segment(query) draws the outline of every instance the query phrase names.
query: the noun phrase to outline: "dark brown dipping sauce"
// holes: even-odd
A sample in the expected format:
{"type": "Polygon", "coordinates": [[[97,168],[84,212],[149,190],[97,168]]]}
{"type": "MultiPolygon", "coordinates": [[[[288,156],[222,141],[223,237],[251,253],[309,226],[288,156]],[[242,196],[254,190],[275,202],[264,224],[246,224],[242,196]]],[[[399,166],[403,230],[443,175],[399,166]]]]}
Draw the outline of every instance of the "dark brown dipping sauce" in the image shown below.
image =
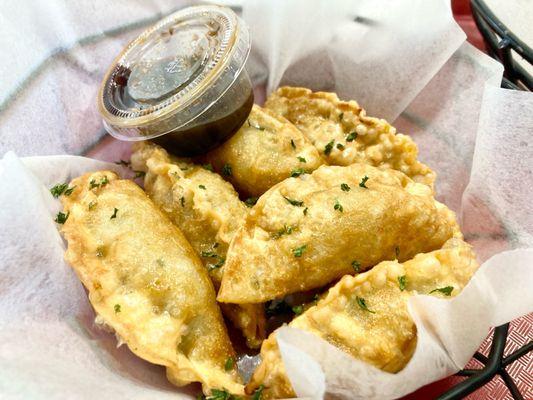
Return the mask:
{"type": "Polygon", "coordinates": [[[192,157],[204,154],[220,145],[232,136],[244,123],[247,119],[253,105],[254,99],[253,91],[252,90],[242,103],[238,103],[235,108],[228,109],[222,97],[212,108],[205,113],[210,114],[216,114],[212,118],[200,116],[198,124],[191,127],[185,127],[168,133],[150,140],[160,145],[174,155],[186,157],[192,157]]]}

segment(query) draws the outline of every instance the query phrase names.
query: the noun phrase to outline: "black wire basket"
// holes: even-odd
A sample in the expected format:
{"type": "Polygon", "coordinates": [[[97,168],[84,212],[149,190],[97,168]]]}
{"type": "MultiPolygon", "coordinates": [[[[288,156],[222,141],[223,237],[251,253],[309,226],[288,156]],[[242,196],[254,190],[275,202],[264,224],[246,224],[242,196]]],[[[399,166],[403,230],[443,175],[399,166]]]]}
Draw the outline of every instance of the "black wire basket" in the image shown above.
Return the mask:
{"type": "MultiPolygon", "coordinates": [[[[478,28],[483,37],[488,54],[503,64],[505,72],[502,82],[502,87],[510,89],[531,91],[533,87],[533,78],[526,70],[513,59],[513,50],[531,65],[533,61],[533,51],[498,19],[483,0],[471,0],[472,14],[478,28]]],[[[492,338],[492,342],[488,357],[477,351],[473,357],[484,366],[480,369],[463,369],[456,374],[467,378],[439,396],[436,400],[452,400],[461,399],[472,393],[486,384],[499,375],[512,396],[516,400],[525,400],[513,379],[506,369],[512,363],[524,356],[533,350],[533,341],[529,341],[522,347],[505,357],[504,352],[507,340],[509,328],[509,323],[495,328],[492,338]]]]}

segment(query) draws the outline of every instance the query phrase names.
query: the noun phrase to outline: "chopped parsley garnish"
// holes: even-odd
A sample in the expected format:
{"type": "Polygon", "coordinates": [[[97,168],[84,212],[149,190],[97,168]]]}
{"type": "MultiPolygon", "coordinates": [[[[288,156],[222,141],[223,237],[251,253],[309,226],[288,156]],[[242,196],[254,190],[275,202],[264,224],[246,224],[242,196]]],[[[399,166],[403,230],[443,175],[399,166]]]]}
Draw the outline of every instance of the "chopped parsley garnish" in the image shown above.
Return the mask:
{"type": "Polygon", "coordinates": [[[367,305],[365,299],[360,297],[356,296],[356,301],[360,308],[366,311],[371,313],[375,313],[375,311],[370,310],[367,305]]]}
{"type": "Polygon", "coordinates": [[[297,177],[303,174],[304,174],[308,173],[302,168],[296,168],[291,171],[290,177],[297,177]]]}
{"type": "Polygon", "coordinates": [[[345,146],[341,143],[337,143],[336,147],[341,151],[345,149],[345,146]]]}
{"type": "Polygon", "coordinates": [[[345,136],[347,137],[345,138],[347,142],[351,142],[355,140],[357,138],[358,134],[356,132],[352,132],[345,136]]]}
{"type": "Polygon", "coordinates": [[[117,313],[121,312],[121,305],[119,304],[115,304],[114,307],[114,312],[117,313]]]}
{"type": "Polygon", "coordinates": [[[206,187],[203,185],[198,185],[199,188],[203,190],[206,190],[206,187]]]}
{"type": "Polygon", "coordinates": [[[229,371],[233,370],[235,363],[235,361],[233,357],[230,357],[226,359],[224,366],[225,371],[229,371]]]}
{"type": "Polygon", "coordinates": [[[369,177],[365,175],[362,179],[360,183],[359,182],[359,187],[365,188],[369,188],[366,185],[366,183],[369,179],[369,177]]]}
{"type": "Polygon", "coordinates": [[[214,172],[214,168],[213,168],[212,164],[208,163],[209,164],[203,164],[202,167],[207,170],[211,172],[214,172]]]}
{"type": "Polygon", "coordinates": [[[214,270],[215,269],[220,268],[224,265],[225,261],[225,258],[223,257],[217,256],[218,260],[215,264],[209,264],[208,266],[208,270],[209,272],[214,270]]]}
{"type": "Polygon", "coordinates": [[[126,161],[121,159],[121,160],[113,162],[116,163],[114,164],[121,165],[127,167],[128,167],[132,164],[130,162],[126,161]]]}
{"type": "Polygon", "coordinates": [[[300,162],[305,163],[306,163],[306,159],[304,157],[298,156],[297,158],[300,162]]]}
{"type": "Polygon", "coordinates": [[[333,148],[334,144],[334,140],[333,140],[326,144],[326,145],[324,149],[324,153],[325,155],[329,155],[331,152],[333,148]]]}
{"type": "Polygon", "coordinates": [[[139,171],[135,170],[133,172],[135,173],[134,178],[134,179],[144,177],[146,174],[147,173],[143,171],[139,171]]]}
{"type": "Polygon", "coordinates": [[[202,251],[201,254],[202,257],[210,258],[214,258],[219,257],[217,256],[219,255],[212,251],[202,251]]]}
{"type": "Polygon", "coordinates": [[[251,208],[252,207],[257,203],[258,199],[257,197],[251,197],[247,199],[244,202],[246,206],[251,208]]]}
{"type": "Polygon", "coordinates": [[[351,189],[349,185],[345,183],[342,183],[341,186],[340,185],[342,191],[349,192],[351,189]]]}
{"type": "Polygon", "coordinates": [[[344,114],[342,111],[339,115],[339,121],[342,121],[343,119],[344,114]]]}
{"type": "Polygon", "coordinates": [[[183,196],[181,196],[180,199],[180,203],[183,208],[185,205],[185,200],[183,196]]]}
{"type": "Polygon", "coordinates": [[[71,212],[64,213],[59,211],[54,221],[59,224],[64,224],[68,218],[70,213],[71,212]]]}
{"type": "Polygon", "coordinates": [[[343,212],[343,207],[338,200],[338,199],[335,200],[334,209],[340,212],[343,212]]]}
{"type": "Polygon", "coordinates": [[[226,163],[223,166],[221,171],[223,175],[227,177],[232,176],[232,168],[230,164],[226,163]]]}
{"type": "Polygon", "coordinates": [[[96,250],[96,256],[99,257],[103,257],[105,254],[105,250],[104,246],[98,246],[96,250]]]}
{"type": "Polygon", "coordinates": [[[454,288],[453,286],[445,286],[447,287],[437,288],[429,292],[429,294],[431,294],[435,292],[439,292],[445,295],[446,296],[450,296],[454,288]]]}
{"type": "Polygon", "coordinates": [[[301,257],[303,254],[307,249],[307,245],[302,245],[302,246],[292,249],[293,255],[296,257],[301,257]]]}
{"type": "Polygon", "coordinates": [[[304,309],[303,305],[299,305],[292,307],[292,311],[297,315],[299,315],[303,313],[304,309]]]}
{"type": "Polygon", "coordinates": [[[88,210],[92,210],[97,204],[97,202],[93,200],[94,201],[91,201],[88,205],[88,210]]]}
{"type": "Polygon", "coordinates": [[[291,147],[294,149],[296,149],[296,147],[295,143],[293,139],[291,139],[290,144],[291,142],[291,147]]]}
{"type": "Polygon", "coordinates": [[[401,275],[403,276],[398,276],[398,281],[400,290],[403,291],[405,290],[406,286],[406,275],[401,275]]]}
{"type": "Polygon", "coordinates": [[[308,212],[308,207],[305,207],[303,211],[304,216],[306,216],[308,212]]]}
{"type": "Polygon", "coordinates": [[[93,189],[94,188],[98,188],[104,186],[109,183],[107,176],[105,176],[99,181],[101,182],[96,182],[95,178],[90,181],[89,190],[93,189]]]}
{"type": "Polygon", "coordinates": [[[70,196],[75,188],[77,187],[75,186],[71,186],[73,187],[70,187],[64,191],[64,195],[66,196],[70,196]]]}
{"type": "Polygon", "coordinates": [[[360,272],[361,264],[357,260],[353,260],[355,261],[352,261],[351,265],[355,272],[358,273],[360,272]]]}
{"type": "Polygon", "coordinates": [[[251,398],[251,400],[261,400],[263,389],[264,391],[264,386],[262,383],[254,392],[251,398]]]}
{"type": "MultiPolygon", "coordinates": [[[[205,400],[239,400],[239,398],[233,395],[224,389],[222,390],[216,389],[212,389],[211,391],[211,395],[205,397],[205,400]]],[[[203,399],[203,396],[199,398],[203,399]]]]}
{"type": "Polygon", "coordinates": [[[114,211],[111,217],[109,218],[112,219],[113,219],[117,217],[117,215],[118,209],[116,208],[114,208],[114,211]]]}
{"type": "Polygon", "coordinates": [[[301,201],[290,199],[285,196],[282,197],[289,203],[294,206],[301,207],[305,204],[303,203],[305,202],[301,201]]]}
{"type": "Polygon", "coordinates": [[[164,267],[165,265],[165,264],[164,260],[160,258],[161,259],[157,259],[156,261],[159,266],[164,267]]]}
{"type": "Polygon", "coordinates": [[[278,239],[282,236],[291,234],[297,228],[294,226],[288,226],[285,224],[284,223],[284,227],[280,230],[271,235],[273,239],[278,239]]]}
{"type": "Polygon", "coordinates": [[[53,187],[50,190],[50,191],[53,196],[53,197],[58,198],[68,187],[68,183],[65,183],[61,184],[57,184],[53,187]]]}

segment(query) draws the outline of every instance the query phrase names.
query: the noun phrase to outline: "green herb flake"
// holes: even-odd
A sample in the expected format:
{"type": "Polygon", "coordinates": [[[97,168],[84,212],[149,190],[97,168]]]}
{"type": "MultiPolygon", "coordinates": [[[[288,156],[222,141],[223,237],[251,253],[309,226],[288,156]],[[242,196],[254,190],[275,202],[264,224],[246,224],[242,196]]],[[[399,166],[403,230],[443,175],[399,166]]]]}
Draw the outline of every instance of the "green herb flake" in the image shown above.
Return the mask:
{"type": "Polygon", "coordinates": [[[342,111],[339,115],[339,121],[341,121],[342,123],[344,114],[342,111]]]}
{"type": "Polygon", "coordinates": [[[303,174],[304,174],[308,173],[302,168],[296,168],[291,171],[290,177],[298,177],[303,174]]]}
{"type": "Polygon", "coordinates": [[[351,142],[355,140],[358,136],[359,135],[355,132],[352,132],[347,135],[346,136],[345,138],[347,142],[351,142]]]}
{"type": "Polygon", "coordinates": [[[244,202],[246,206],[251,208],[252,207],[257,203],[258,199],[257,197],[251,197],[247,199],[244,202]]]}
{"type": "Polygon", "coordinates": [[[147,173],[143,171],[139,171],[135,170],[133,172],[135,173],[134,178],[135,179],[139,178],[143,178],[146,174],[147,173]]]}
{"type": "Polygon", "coordinates": [[[254,392],[252,396],[251,400],[261,400],[262,396],[262,393],[264,389],[264,385],[262,383],[254,392]]]}
{"type": "Polygon", "coordinates": [[[340,150],[341,151],[342,151],[346,148],[345,147],[342,143],[337,143],[336,148],[340,150]]]}
{"type": "Polygon", "coordinates": [[[68,183],[63,183],[61,184],[57,184],[53,187],[50,190],[51,195],[52,194],[54,198],[57,198],[67,190],[68,186],[68,183]]]}
{"type": "Polygon", "coordinates": [[[295,143],[293,139],[291,139],[290,144],[291,142],[291,147],[294,149],[296,149],[296,147],[295,143]]]}
{"type": "Polygon", "coordinates": [[[114,211],[111,217],[109,218],[111,219],[115,219],[117,216],[118,209],[116,208],[114,208],[114,211]]]}
{"type": "Polygon", "coordinates": [[[429,294],[431,294],[435,292],[439,292],[445,295],[446,296],[451,296],[451,294],[454,288],[453,286],[445,286],[447,287],[437,288],[429,292],[429,294]]]}
{"type": "Polygon", "coordinates": [[[351,262],[351,265],[355,272],[358,273],[360,272],[361,268],[361,263],[356,260],[355,260],[351,262]]]}
{"type": "Polygon", "coordinates": [[[181,196],[180,199],[180,203],[183,208],[185,205],[185,200],[183,196],[181,196]]]}
{"type": "Polygon", "coordinates": [[[343,212],[343,207],[338,200],[337,198],[335,201],[334,208],[334,210],[336,210],[340,212],[343,212]]]}
{"type": "Polygon", "coordinates": [[[366,185],[366,183],[369,179],[369,177],[365,175],[362,179],[360,183],[359,182],[359,187],[364,188],[369,188],[366,185]]]}
{"type": "Polygon", "coordinates": [[[98,182],[94,179],[91,180],[89,184],[89,190],[93,189],[94,188],[99,188],[104,186],[108,184],[109,182],[107,176],[105,176],[99,181],[101,182],[98,182]]]}
{"type": "Polygon", "coordinates": [[[233,357],[228,357],[225,362],[224,367],[225,371],[230,371],[234,369],[235,361],[233,357]]]}
{"type": "Polygon", "coordinates": [[[205,185],[198,185],[199,188],[203,190],[207,190],[206,189],[205,185]]]}
{"type": "Polygon", "coordinates": [[[69,187],[69,188],[65,190],[64,195],[66,196],[70,196],[75,188],[76,188],[76,184],[75,186],[69,187]]]}
{"type": "Polygon", "coordinates": [[[89,202],[88,206],[88,210],[92,210],[97,204],[97,202],[93,200],[94,201],[89,202]]]}
{"type": "Polygon", "coordinates": [[[303,313],[304,309],[303,305],[299,305],[292,307],[292,311],[297,315],[299,315],[303,313]]]}
{"type": "Polygon", "coordinates": [[[307,245],[302,245],[302,246],[292,249],[293,255],[296,257],[301,257],[303,254],[307,249],[307,245]]]}
{"type": "Polygon", "coordinates": [[[225,258],[223,257],[218,256],[218,261],[214,264],[209,264],[208,266],[208,270],[209,272],[222,267],[223,266],[225,262],[225,258]]]}
{"type": "Polygon", "coordinates": [[[304,202],[302,201],[295,200],[288,198],[285,196],[282,197],[289,203],[294,206],[301,207],[304,205],[304,202]]]}
{"type": "Polygon", "coordinates": [[[403,276],[398,276],[398,281],[400,290],[403,291],[406,289],[406,275],[401,275],[403,276]]]}
{"type": "Polygon", "coordinates": [[[201,254],[202,257],[209,258],[215,258],[219,256],[215,253],[216,252],[211,251],[202,251],[201,254]]]}
{"type": "Polygon", "coordinates": [[[345,183],[342,183],[341,186],[340,185],[342,191],[349,192],[351,189],[349,185],[345,183]]]}
{"type": "Polygon", "coordinates": [[[365,311],[372,313],[375,313],[375,311],[370,310],[367,305],[365,299],[360,297],[356,296],[356,300],[359,307],[365,311]]]}
{"type": "Polygon", "coordinates": [[[305,207],[303,211],[303,214],[305,217],[308,213],[308,207],[305,207]]]}
{"type": "Polygon", "coordinates": [[[331,152],[333,148],[334,144],[334,140],[332,140],[328,143],[327,143],[324,149],[324,153],[325,155],[329,155],[331,152]]]}
{"type": "Polygon", "coordinates": [[[164,260],[160,258],[161,259],[157,259],[156,261],[159,266],[164,267],[165,265],[165,264],[164,260]]]}
{"type": "Polygon", "coordinates": [[[117,313],[121,312],[121,305],[119,304],[115,304],[114,307],[114,312],[117,313]]]}
{"type": "Polygon", "coordinates": [[[288,235],[292,233],[297,228],[294,226],[288,226],[285,224],[284,223],[284,227],[280,230],[271,235],[273,239],[278,239],[284,235],[288,235]]]}
{"type": "Polygon", "coordinates": [[[226,163],[223,166],[221,171],[223,176],[229,177],[232,176],[232,168],[230,164],[226,163]]]}
{"type": "Polygon", "coordinates": [[[64,224],[67,220],[69,216],[70,212],[64,213],[59,211],[54,221],[59,224],[64,224]]]}
{"type": "Polygon", "coordinates": [[[212,164],[208,163],[209,164],[203,164],[202,167],[203,168],[211,172],[214,172],[214,168],[213,168],[212,164]]]}
{"type": "Polygon", "coordinates": [[[305,163],[306,163],[306,159],[304,157],[298,156],[297,158],[300,162],[305,163]]]}
{"type": "Polygon", "coordinates": [[[100,258],[105,256],[105,250],[104,246],[98,246],[96,250],[96,256],[100,258]]]}

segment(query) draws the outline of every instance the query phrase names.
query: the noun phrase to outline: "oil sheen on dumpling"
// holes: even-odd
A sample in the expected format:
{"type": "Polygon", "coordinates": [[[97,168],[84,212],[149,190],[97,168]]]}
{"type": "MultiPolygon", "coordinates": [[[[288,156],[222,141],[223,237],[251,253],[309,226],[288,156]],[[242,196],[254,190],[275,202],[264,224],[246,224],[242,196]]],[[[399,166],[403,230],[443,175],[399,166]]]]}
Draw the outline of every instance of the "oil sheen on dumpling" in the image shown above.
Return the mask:
{"type": "MultiPolygon", "coordinates": [[[[356,358],[385,371],[393,373],[401,371],[410,359],[416,347],[416,327],[408,312],[407,302],[410,297],[416,294],[428,294],[439,297],[445,298],[459,294],[479,266],[470,247],[460,239],[451,239],[439,250],[424,254],[419,254],[412,259],[401,264],[396,261],[384,261],[369,271],[355,276],[345,276],[328,292],[325,298],[293,320],[289,325],[309,332],[325,340],[356,358]]],[[[264,398],[289,398],[295,395],[286,375],[281,357],[277,346],[274,332],[262,345],[261,354],[262,362],[255,372],[251,381],[245,389],[251,393],[261,384],[265,385],[264,398]]]]}
{"type": "Polygon", "coordinates": [[[382,168],[390,168],[398,170],[411,177],[414,181],[426,184],[432,187],[435,179],[435,173],[427,166],[417,160],[418,148],[410,137],[402,134],[396,134],[396,129],[383,119],[366,116],[366,112],[354,101],[340,101],[335,93],[315,92],[305,88],[291,87],[281,87],[270,95],[266,102],[265,107],[281,115],[297,126],[314,145],[329,165],[347,165],[357,162],[361,162],[382,168]]]}
{"type": "Polygon", "coordinates": [[[246,123],[228,141],[202,158],[203,162],[212,164],[216,171],[220,173],[233,184],[240,193],[246,196],[259,196],[275,184],[301,170],[311,172],[320,166],[323,162],[318,152],[302,133],[295,126],[285,119],[254,104],[246,123]]]}
{"type": "Polygon", "coordinates": [[[199,258],[178,228],[159,210],[138,185],[129,180],[120,180],[114,172],[102,171],[87,174],[73,180],[70,185],[75,190],[68,196],[63,196],[62,201],[68,217],[62,228],[68,247],[65,257],[89,292],[89,299],[100,321],[111,327],[136,355],[150,362],[166,366],[168,379],[179,386],[195,381],[201,382],[207,394],[211,388],[224,388],[235,393],[243,392],[236,369],[226,370],[226,360],[234,355],[215,296],[213,285],[199,258]]]}
{"type": "MultiPolygon", "coordinates": [[[[170,218],[178,226],[202,260],[216,288],[220,287],[227,249],[231,240],[244,221],[248,208],[241,202],[232,186],[217,174],[203,167],[178,159],[170,157],[165,150],[156,145],[148,143],[135,144],[135,150],[131,158],[133,169],[145,172],[145,190],[150,197],[170,218]]],[[[250,347],[257,348],[265,337],[265,319],[263,304],[238,305],[222,304],[222,311],[244,335],[250,347]]]]}
{"type": "Polygon", "coordinates": [[[362,271],[382,261],[395,259],[406,260],[418,253],[438,249],[455,234],[460,235],[453,212],[433,199],[431,190],[428,186],[414,182],[401,172],[389,169],[384,170],[364,164],[353,164],[347,167],[323,166],[313,172],[283,181],[264,194],[247,216],[245,224],[236,235],[228,251],[223,279],[217,299],[222,302],[237,303],[262,302],[296,292],[320,287],[344,275],[362,271]]]}

